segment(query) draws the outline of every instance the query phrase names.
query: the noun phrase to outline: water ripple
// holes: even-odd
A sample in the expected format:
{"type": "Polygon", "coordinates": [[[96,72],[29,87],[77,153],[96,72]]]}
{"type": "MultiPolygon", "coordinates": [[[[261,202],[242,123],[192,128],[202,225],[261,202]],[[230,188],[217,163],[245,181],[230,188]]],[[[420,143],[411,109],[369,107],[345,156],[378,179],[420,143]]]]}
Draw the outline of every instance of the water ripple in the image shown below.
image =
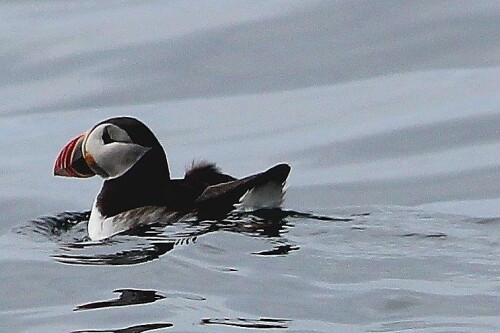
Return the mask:
{"type": "Polygon", "coordinates": [[[55,242],[58,246],[58,252],[51,257],[61,263],[83,265],[133,265],[158,259],[176,247],[185,246],[196,243],[198,237],[214,232],[221,231],[243,234],[250,237],[263,239],[270,243],[271,249],[251,253],[255,255],[268,256],[282,256],[298,250],[300,247],[285,237],[289,229],[294,227],[290,219],[308,219],[331,222],[347,222],[352,221],[354,217],[334,217],[317,215],[289,210],[273,209],[265,209],[249,212],[233,211],[222,220],[200,220],[194,217],[171,223],[154,225],[132,230],[103,241],[90,241],[86,233],[86,226],[89,216],[89,212],[66,212],[50,216],[39,217],[16,229],[17,233],[31,237],[35,237],[55,242]]]}
{"type": "Polygon", "coordinates": [[[153,290],[124,289],[119,289],[112,291],[115,293],[120,293],[119,297],[114,299],[94,302],[88,303],[75,307],[73,311],[92,310],[103,308],[126,306],[152,303],[158,300],[164,299],[166,297],[153,290]]]}
{"type": "Polygon", "coordinates": [[[292,320],[285,319],[263,318],[256,319],[238,318],[234,319],[228,318],[206,318],[201,321],[201,325],[219,325],[237,327],[251,329],[284,329],[288,328],[287,324],[292,320]]]}
{"type": "Polygon", "coordinates": [[[155,330],[162,328],[166,328],[173,327],[173,323],[151,323],[145,324],[136,325],[120,329],[116,329],[94,330],[81,330],[73,331],[70,333],[140,333],[148,331],[155,330]]]}

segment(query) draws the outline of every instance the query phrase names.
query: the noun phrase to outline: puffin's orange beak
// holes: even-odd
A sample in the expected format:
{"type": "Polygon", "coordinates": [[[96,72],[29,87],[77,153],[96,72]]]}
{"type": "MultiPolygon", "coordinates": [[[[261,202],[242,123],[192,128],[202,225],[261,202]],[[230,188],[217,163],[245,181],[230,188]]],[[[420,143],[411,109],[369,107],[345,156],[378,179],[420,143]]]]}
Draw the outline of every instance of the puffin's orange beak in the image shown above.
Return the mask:
{"type": "Polygon", "coordinates": [[[54,167],[54,175],[59,176],[83,178],[93,177],[95,174],[89,167],[82,155],[82,144],[88,133],[83,133],[66,144],[57,157],[54,167]]]}

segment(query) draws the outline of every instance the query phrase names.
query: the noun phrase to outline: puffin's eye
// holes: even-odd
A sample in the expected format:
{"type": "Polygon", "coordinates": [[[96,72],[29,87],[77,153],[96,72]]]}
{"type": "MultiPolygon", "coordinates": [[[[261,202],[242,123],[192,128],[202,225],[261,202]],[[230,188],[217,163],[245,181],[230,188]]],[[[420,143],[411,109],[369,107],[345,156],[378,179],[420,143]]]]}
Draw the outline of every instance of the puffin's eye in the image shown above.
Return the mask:
{"type": "Polygon", "coordinates": [[[103,124],[98,127],[99,131],[96,132],[101,132],[101,138],[103,145],[114,143],[133,143],[130,137],[127,132],[115,125],[111,124],[103,124]]]}
{"type": "Polygon", "coordinates": [[[113,142],[110,135],[108,131],[108,127],[104,128],[102,135],[103,144],[105,145],[113,142]]]}

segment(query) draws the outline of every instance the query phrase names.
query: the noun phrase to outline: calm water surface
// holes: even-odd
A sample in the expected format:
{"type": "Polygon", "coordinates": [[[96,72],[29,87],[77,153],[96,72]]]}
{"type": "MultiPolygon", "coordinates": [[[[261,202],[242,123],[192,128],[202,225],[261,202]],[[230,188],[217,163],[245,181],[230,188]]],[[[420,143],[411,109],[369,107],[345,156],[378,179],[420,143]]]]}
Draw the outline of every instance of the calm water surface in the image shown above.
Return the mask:
{"type": "Polygon", "coordinates": [[[109,3],[101,2],[8,1],[0,4],[0,232],[0,332],[398,332],[500,332],[500,323],[500,85],[499,38],[500,8],[497,1],[449,2],[355,1],[190,1],[109,3]],[[180,177],[194,158],[215,161],[228,173],[242,177],[284,160],[293,165],[283,210],[234,213],[219,221],[201,221],[191,218],[169,225],[159,225],[132,235],[120,235],[102,243],[86,240],[86,218],[101,181],[53,178],[53,162],[63,144],[105,118],[124,114],[139,117],[150,126],[166,149],[173,176],[180,177]]]}
{"type": "Polygon", "coordinates": [[[233,215],[220,222],[188,220],[178,224],[145,230],[141,235],[119,236],[101,244],[85,241],[85,214],[70,213],[54,218],[43,218],[27,223],[2,237],[2,285],[11,287],[3,290],[2,323],[5,331],[118,332],[142,332],[159,328],[195,332],[278,329],[296,332],[368,331],[381,332],[412,330],[419,332],[443,332],[458,331],[493,332],[498,329],[499,275],[498,218],[476,218],[430,213],[410,208],[365,206],[321,210],[321,215],[303,214],[291,211],[268,211],[233,215]]]}

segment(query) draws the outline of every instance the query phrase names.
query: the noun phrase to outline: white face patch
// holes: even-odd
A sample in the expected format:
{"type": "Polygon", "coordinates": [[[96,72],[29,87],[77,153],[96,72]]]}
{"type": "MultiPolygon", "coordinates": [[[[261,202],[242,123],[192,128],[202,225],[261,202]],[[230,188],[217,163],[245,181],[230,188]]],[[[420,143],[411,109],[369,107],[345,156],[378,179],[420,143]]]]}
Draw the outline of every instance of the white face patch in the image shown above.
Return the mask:
{"type": "Polygon", "coordinates": [[[92,160],[96,163],[94,165],[88,164],[91,169],[105,179],[113,179],[121,176],[133,167],[151,147],[146,147],[133,143],[129,135],[124,130],[113,124],[101,124],[92,130],[87,136],[82,145],[82,151],[83,155],[92,160]]]}

